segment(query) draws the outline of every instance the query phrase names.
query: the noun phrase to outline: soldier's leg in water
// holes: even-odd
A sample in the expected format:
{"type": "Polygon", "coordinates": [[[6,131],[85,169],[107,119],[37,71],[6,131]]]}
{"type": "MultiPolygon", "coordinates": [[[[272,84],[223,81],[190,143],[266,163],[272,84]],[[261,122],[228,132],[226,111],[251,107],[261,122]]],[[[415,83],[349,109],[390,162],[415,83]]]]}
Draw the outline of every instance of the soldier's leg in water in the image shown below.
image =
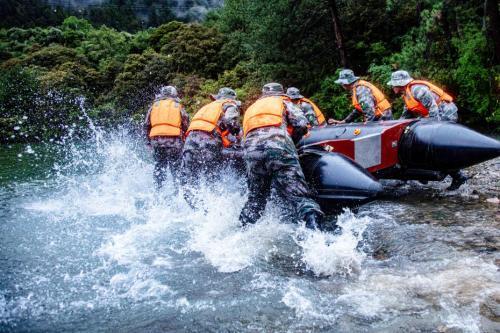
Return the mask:
{"type": "MultiPolygon", "coordinates": [[[[443,121],[457,122],[458,118],[458,110],[455,104],[451,103],[444,102],[439,105],[441,116],[443,121]]],[[[468,177],[460,170],[450,171],[449,174],[452,178],[452,184],[446,189],[450,191],[456,190],[467,181],[468,177]]]]}
{"type": "Polygon", "coordinates": [[[202,162],[203,164],[203,173],[201,173],[204,179],[208,183],[212,185],[210,186],[218,185],[221,178],[221,170],[222,156],[219,150],[215,151],[211,150],[204,151],[204,158],[202,162]]]}
{"type": "Polygon", "coordinates": [[[449,172],[449,174],[452,178],[452,182],[448,188],[447,189],[447,190],[452,191],[456,190],[462,186],[468,179],[468,177],[460,170],[455,170],[457,171],[453,171],[449,172]]]}
{"type": "Polygon", "coordinates": [[[284,152],[281,158],[275,160],[272,167],[277,190],[283,198],[293,204],[300,219],[305,221],[307,227],[315,229],[321,227],[322,221],[324,215],[319,206],[312,197],[310,189],[306,181],[297,157],[284,152]]]}
{"type": "Polygon", "coordinates": [[[173,184],[175,193],[174,194],[175,196],[178,192],[178,190],[180,183],[180,169],[182,158],[182,150],[176,148],[172,148],[169,152],[169,156],[168,161],[169,168],[172,175],[173,184]]]}
{"type": "Polygon", "coordinates": [[[167,163],[168,158],[164,147],[159,146],[155,146],[153,156],[155,161],[154,176],[155,184],[157,189],[161,188],[163,181],[164,183],[166,170],[165,170],[167,163]]]}
{"type": "Polygon", "coordinates": [[[252,224],[256,223],[263,213],[270,193],[271,185],[271,177],[265,167],[265,161],[247,160],[247,172],[248,198],[240,214],[239,219],[243,227],[244,226],[250,223],[252,224]]]}
{"type": "Polygon", "coordinates": [[[198,207],[198,202],[196,201],[194,193],[197,186],[197,164],[192,151],[183,151],[182,155],[181,170],[181,185],[183,189],[185,201],[194,209],[198,207]]]}

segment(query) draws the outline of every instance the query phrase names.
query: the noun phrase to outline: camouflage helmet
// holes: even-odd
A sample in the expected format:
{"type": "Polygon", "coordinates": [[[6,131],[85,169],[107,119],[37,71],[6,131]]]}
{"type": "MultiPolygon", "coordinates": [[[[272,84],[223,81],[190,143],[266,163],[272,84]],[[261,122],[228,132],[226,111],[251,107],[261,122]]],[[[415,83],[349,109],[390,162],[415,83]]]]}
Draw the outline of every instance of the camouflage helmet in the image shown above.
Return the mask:
{"type": "Polygon", "coordinates": [[[284,94],[284,89],[282,85],[278,83],[273,83],[268,83],[263,86],[262,90],[262,94],[265,95],[280,95],[284,94]]]}
{"type": "Polygon", "coordinates": [[[216,100],[219,99],[231,99],[236,100],[237,96],[236,92],[232,89],[227,87],[224,87],[220,89],[219,90],[217,94],[218,95],[211,95],[212,99],[216,100]]]}
{"type": "Polygon", "coordinates": [[[299,99],[304,98],[304,96],[300,94],[300,90],[297,88],[293,87],[289,87],[286,92],[286,95],[291,99],[299,99]]]}
{"type": "Polygon", "coordinates": [[[348,85],[353,83],[358,80],[359,80],[359,77],[355,76],[353,71],[349,69],[344,69],[340,71],[339,75],[339,79],[336,80],[335,83],[344,85],[348,85]]]}
{"type": "Polygon", "coordinates": [[[164,86],[160,88],[160,92],[159,95],[162,96],[176,98],[178,97],[178,93],[176,88],[174,86],[170,86],[164,86]]]}
{"type": "Polygon", "coordinates": [[[414,80],[407,71],[401,70],[400,70],[393,72],[391,75],[391,79],[387,84],[390,86],[401,87],[405,86],[409,83],[414,80]]]}

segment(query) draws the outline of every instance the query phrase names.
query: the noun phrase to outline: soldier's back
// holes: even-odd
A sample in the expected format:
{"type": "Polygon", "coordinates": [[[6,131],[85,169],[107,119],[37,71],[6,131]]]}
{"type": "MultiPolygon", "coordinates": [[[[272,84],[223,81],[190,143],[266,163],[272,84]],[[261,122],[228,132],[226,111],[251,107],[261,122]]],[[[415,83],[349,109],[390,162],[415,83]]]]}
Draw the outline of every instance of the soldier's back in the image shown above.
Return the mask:
{"type": "Polygon", "coordinates": [[[260,150],[260,151],[269,150],[284,150],[292,154],[296,154],[296,150],[293,142],[291,138],[288,134],[286,128],[282,126],[277,127],[273,126],[255,129],[246,135],[244,142],[244,149],[248,152],[260,150]]]}

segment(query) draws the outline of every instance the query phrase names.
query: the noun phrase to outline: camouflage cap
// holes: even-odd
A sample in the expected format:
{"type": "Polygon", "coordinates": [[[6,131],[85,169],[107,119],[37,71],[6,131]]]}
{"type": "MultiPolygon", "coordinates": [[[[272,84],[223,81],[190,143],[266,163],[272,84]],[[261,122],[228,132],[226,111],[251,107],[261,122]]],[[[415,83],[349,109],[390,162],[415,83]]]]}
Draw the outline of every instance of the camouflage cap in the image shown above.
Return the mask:
{"type": "Polygon", "coordinates": [[[353,71],[349,69],[343,69],[339,74],[339,79],[336,80],[335,83],[340,84],[346,85],[351,84],[360,79],[358,78],[360,77],[355,76],[353,71]]]}
{"type": "Polygon", "coordinates": [[[289,87],[286,92],[286,95],[291,99],[297,99],[304,98],[304,96],[300,94],[300,90],[297,88],[293,87],[289,87]]]}
{"type": "Polygon", "coordinates": [[[391,74],[391,79],[387,84],[390,86],[401,87],[405,86],[409,83],[414,80],[407,71],[401,70],[397,71],[396,71],[391,74]]]}
{"type": "Polygon", "coordinates": [[[170,86],[164,86],[160,88],[160,92],[159,95],[162,96],[176,98],[178,97],[178,93],[176,88],[174,86],[170,86]]]}
{"type": "Polygon", "coordinates": [[[211,95],[211,96],[214,100],[221,99],[231,99],[236,100],[237,96],[236,92],[232,89],[227,87],[224,87],[220,89],[219,90],[217,94],[218,95],[211,95]]]}
{"type": "Polygon", "coordinates": [[[265,95],[279,95],[284,94],[284,89],[282,85],[278,83],[276,83],[272,82],[274,83],[269,83],[264,85],[262,89],[262,94],[265,95]]]}

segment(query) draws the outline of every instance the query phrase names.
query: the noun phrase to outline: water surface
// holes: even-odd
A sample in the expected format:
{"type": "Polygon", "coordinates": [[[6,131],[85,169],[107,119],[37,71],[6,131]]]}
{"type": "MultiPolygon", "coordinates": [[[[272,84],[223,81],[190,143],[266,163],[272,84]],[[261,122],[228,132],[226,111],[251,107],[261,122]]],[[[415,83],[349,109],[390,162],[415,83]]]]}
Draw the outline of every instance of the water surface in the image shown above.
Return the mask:
{"type": "Polygon", "coordinates": [[[0,332],[116,331],[126,332],[188,331],[193,332],[333,332],[500,332],[500,285],[498,249],[500,244],[500,214],[494,198],[499,196],[500,158],[465,171],[476,176],[458,191],[447,193],[444,189],[449,183],[387,183],[397,198],[374,202],[354,212],[347,211],[337,218],[343,231],[336,235],[308,231],[296,224],[280,221],[278,209],[269,204],[263,220],[246,230],[239,229],[238,216],[245,199],[245,183],[234,172],[225,169],[222,184],[203,186],[197,194],[206,201],[206,210],[193,210],[182,200],[182,193],[174,194],[170,178],[160,193],[155,193],[152,179],[153,163],[149,151],[127,131],[121,130],[106,134],[99,133],[84,143],[69,139],[61,143],[1,146],[0,151],[0,332]]]}

